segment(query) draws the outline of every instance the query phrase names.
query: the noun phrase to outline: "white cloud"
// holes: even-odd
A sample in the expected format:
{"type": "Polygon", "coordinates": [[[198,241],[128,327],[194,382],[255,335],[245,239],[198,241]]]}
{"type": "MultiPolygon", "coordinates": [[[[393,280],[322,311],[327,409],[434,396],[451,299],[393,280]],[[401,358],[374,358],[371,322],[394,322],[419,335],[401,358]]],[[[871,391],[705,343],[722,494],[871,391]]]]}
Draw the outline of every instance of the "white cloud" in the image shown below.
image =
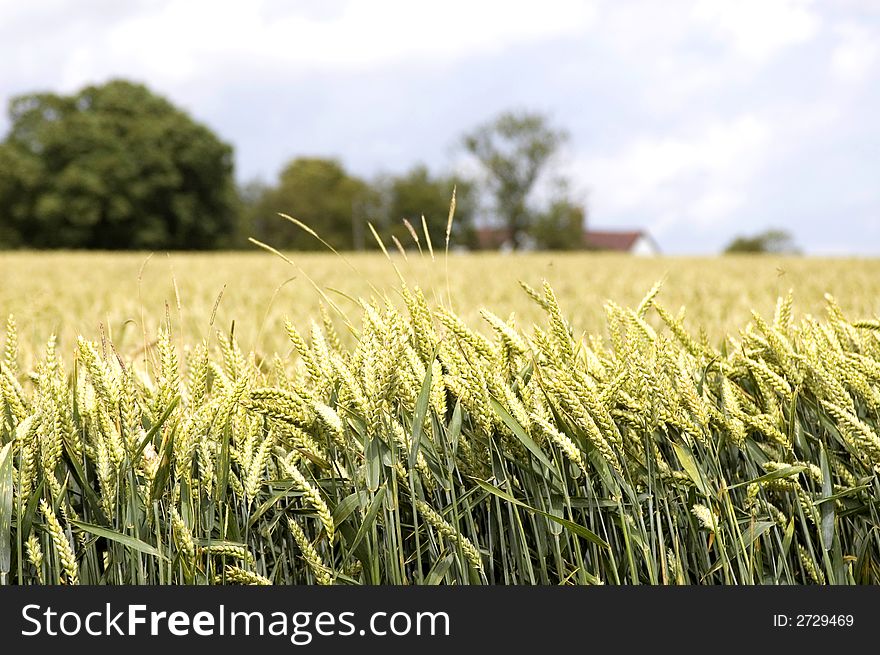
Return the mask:
{"type": "MultiPolygon", "coordinates": [[[[144,76],[181,83],[198,73],[215,72],[218,65],[269,66],[294,71],[361,69],[414,59],[449,62],[472,55],[496,52],[514,44],[579,33],[592,21],[593,12],[589,4],[572,0],[545,0],[539,4],[522,2],[448,0],[442,3],[419,3],[402,0],[372,0],[368,2],[349,2],[336,11],[311,12],[296,4],[271,6],[265,0],[246,2],[195,0],[172,0],[135,5],[130,12],[91,32],[89,40],[79,43],[73,57],[56,51],[65,87],[116,73],[144,76]]],[[[78,3],[68,2],[65,9],[56,5],[56,11],[76,16],[78,3]]],[[[19,11],[17,20],[26,20],[19,11]]]]}
{"type": "Polygon", "coordinates": [[[860,82],[876,71],[876,67],[880,53],[880,33],[865,26],[853,23],[838,25],[835,31],[839,38],[838,44],[832,52],[831,63],[832,71],[838,79],[848,82],[860,82]]]}
{"type": "Polygon", "coordinates": [[[714,122],[690,133],[678,136],[643,136],[617,152],[579,160],[572,166],[572,175],[578,181],[591,187],[592,212],[598,222],[623,215],[640,215],[653,222],[651,226],[657,232],[683,222],[703,226],[724,223],[744,201],[749,182],[758,171],[765,156],[771,131],[767,121],[752,115],[745,115],[727,122],[714,122]]]}
{"type": "Polygon", "coordinates": [[[697,24],[709,30],[717,37],[731,44],[735,51],[747,58],[760,61],[768,58],[783,48],[808,41],[818,33],[821,23],[819,16],[812,10],[812,3],[808,0],[699,0],[693,7],[693,16],[697,24]]]}

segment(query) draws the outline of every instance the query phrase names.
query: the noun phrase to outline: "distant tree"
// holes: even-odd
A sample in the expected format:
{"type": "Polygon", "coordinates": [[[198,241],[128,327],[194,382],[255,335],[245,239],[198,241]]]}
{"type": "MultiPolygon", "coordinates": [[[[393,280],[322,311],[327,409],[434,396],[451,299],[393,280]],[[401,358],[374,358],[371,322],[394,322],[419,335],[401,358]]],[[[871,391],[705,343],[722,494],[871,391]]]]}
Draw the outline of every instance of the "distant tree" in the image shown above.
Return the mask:
{"type": "Polygon", "coordinates": [[[772,229],[750,236],[738,236],[727,245],[724,250],[724,254],[749,253],[792,254],[796,254],[800,251],[795,244],[792,235],[785,230],[772,229]]]}
{"type": "Polygon", "coordinates": [[[15,97],[9,105],[10,131],[0,147],[0,242],[30,247],[99,248],[149,248],[198,249],[216,247],[233,231],[238,217],[233,175],[233,150],[219,139],[212,131],[142,85],[118,79],[99,86],[89,86],[70,96],[41,93],[15,97]]]}
{"type": "Polygon", "coordinates": [[[536,248],[544,250],[572,250],[585,248],[583,235],[586,225],[586,210],[583,203],[578,202],[572,197],[569,181],[563,177],[557,177],[553,182],[554,189],[548,207],[536,213],[528,233],[536,248]]]}
{"type": "Polygon", "coordinates": [[[510,234],[513,247],[519,248],[537,214],[529,207],[529,197],[541,175],[545,173],[554,156],[568,137],[565,131],[551,127],[546,117],[540,114],[524,112],[506,112],[464,136],[463,141],[465,149],[477,159],[483,168],[488,190],[494,198],[495,211],[510,234]]]}
{"type": "Polygon", "coordinates": [[[563,198],[553,202],[547,210],[537,215],[530,233],[535,241],[537,248],[547,250],[572,250],[584,248],[583,237],[586,214],[584,207],[563,198]]]}
{"type": "Polygon", "coordinates": [[[262,203],[272,188],[261,179],[254,179],[239,185],[238,190],[238,199],[240,207],[240,219],[234,233],[230,239],[230,248],[251,248],[247,237],[254,237],[259,238],[264,235],[256,233],[259,223],[263,220],[262,211],[262,203]]]}
{"type": "Polygon", "coordinates": [[[314,237],[279,217],[278,213],[284,213],[306,224],[335,248],[346,249],[363,246],[365,221],[377,201],[376,193],[362,180],[349,174],[338,160],[332,159],[302,157],[293,160],[281,172],[277,186],[268,188],[251,209],[251,226],[254,236],[277,248],[304,250],[324,248],[314,237]]]}
{"type": "Polygon", "coordinates": [[[452,193],[455,188],[456,202],[453,227],[450,237],[450,245],[472,246],[475,238],[473,224],[475,209],[475,197],[473,183],[450,176],[432,177],[425,165],[417,165],[405,174],[384,181],[385,208],[383,212],[388,221],[387,230],[398,238],[405,247],[414,241],[402,221],[406,218],[418,232],[421,240],[421,217],[425,216],[429,234],[434,245],[444,244],[452,193]]]}

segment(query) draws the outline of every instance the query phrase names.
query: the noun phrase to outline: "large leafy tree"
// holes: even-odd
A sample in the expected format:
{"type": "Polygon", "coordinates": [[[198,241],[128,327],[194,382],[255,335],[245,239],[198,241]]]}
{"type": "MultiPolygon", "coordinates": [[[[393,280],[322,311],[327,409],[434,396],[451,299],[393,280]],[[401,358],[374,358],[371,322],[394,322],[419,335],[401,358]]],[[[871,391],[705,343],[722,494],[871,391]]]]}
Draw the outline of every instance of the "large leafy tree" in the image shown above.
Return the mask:
{"type": "Polygon", "coordinates": [[[249,227],[252,236],[267,242],[274,247],[306,250],[323,248],[313,236],[278,217],[279,212],[290,215],[310,227],[323,239],[337,249],[349,249],[363,245],[365,224],[376,203],[376,193],[362,180],[348,173],[340,162],[334,159],[302,157],[293,160],[281,171],[277,186],[265,188],[249,209],[249,227]]]}
{"type": "Polygon", "coordinates": [[[547,171],[554,157],[568,138],[567,133],[550,125],[548,119],[541,114],[526,112],[506,112],[489,122],[478,127],[464,136],[463,143],[466,150],[477,159],[483,170],[486,185],[494,200],[495,213],[508,232],[514,248],[518,248],[529,233],[538,215],[530,205],[529,200],[537,182],[547,171]]]}
{"type": "Polygon", "coordinates": [[[233,176],[233,150],[208,128],[142,85],[118,79],[99,86],[89,86],[70,96],[42,93],[14,97],[9,106],[11,130],[0,146],[0,240],[14,246],[124,249],[143,248],[200,249],[219,246],[233,232],[237,218],[237,202],[233,176]]]}

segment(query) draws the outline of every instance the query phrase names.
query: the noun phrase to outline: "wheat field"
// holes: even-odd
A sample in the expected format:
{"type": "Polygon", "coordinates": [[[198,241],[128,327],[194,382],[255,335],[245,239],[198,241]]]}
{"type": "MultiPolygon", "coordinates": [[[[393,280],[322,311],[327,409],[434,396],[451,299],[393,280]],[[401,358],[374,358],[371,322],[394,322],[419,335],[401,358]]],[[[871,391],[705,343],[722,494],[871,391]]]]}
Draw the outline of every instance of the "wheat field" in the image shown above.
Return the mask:
{"type": "MultiPolygon", "coordinates": [[[[350,266],[333,254],[288,253],[294,265],[260,251],[251,253],[0,253],[0,312],[16,316],[22,344],[42,344],[54,332],[61,348],[71,348],[79,335],[100,340],[102,331],[128,356],[144,348],[144,336],[153,336],[169,316],[174,326],[173,338],[182,344],[213,336],[216,329],[227,333],[233,326],[241,347],[268,355],[291,351],[281,328],[286,317],[301,327],[316,316],[323,299],[315,285],[346,315],[360,316],[357,299],[383,293],[399,304],[399,278],[389,261],[381,253],[344,255],[350,266]]],[[[468,324],[481,321],[479,311],[483,306],[506,318],[512,313],[525,326],[541,318],[540,309],[519,289],[518,280],[538,288],[545,279],[552,285],[575,331],[596,334],[605,329],[605,302],[610,299],[623,306],[635,305],[658,280],[664,279],[663,300],[674,312],[685,306],[687,323],[697,332],[702,328],[716,341],[746,324],[753,310],[765,314],[773,310],[777,298],[792,289],[800,312],[818,315],[824,310],[824,293],[832,293],[845,313],[866,318],[880,314],[880,260],[755,257],[641,259],[611,254],[528,253],[514,257],[496,254],[456,254],[431,256],[415,252],[405,260],[395,252],[391,257],[408,284],[423,287],[430,300],[450,305],[468,324]]]]}
{"type": "Polygon", "coordinates": [[[0,307],[8,315],[0,364],[0,584],[880,584],[880,266],[875,260],[753,259],[648,259],[587,255],[403,257],[236,254],[156,256],[4,253],[0,307]]]}

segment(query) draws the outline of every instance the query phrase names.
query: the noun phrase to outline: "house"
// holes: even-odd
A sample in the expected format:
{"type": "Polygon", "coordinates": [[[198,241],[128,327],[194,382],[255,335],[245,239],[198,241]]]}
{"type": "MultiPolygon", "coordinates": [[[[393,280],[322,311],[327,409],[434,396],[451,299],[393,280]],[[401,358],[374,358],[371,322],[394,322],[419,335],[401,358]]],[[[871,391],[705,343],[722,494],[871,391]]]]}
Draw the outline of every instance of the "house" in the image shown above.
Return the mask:
{"type": "Polygon", "coordinates": [[[585,249],[603,251],[621,252],[639,256],[650,256],[660,254],[660,249],[654,240],[643,230],[619,231],[608,231],[588,230],[583,233],[583,244],[585,249]]]}
{"type": "MultiPolygon", "coordinates": [[[[509,252],[513,250],[513,243],[510,230],[505,227],[482,227],[475,230],[477,248],[481,250],[497,250],[503,252],[509,252]]],[[[520,250],[536,250],[536,245],[534,239],[528,235],[522,235],[520,239],[520,250]]]]}
{"type": "MultiPolygon", "coordinates": [[[[608,230],[587,230],[583,232],[582,248],[586,250],[616,252],[626,253],[639,256],[648,256],[660,254],[660,248],[645,230],[618,231],[608,230]]],[[[482,250],[496,250],[507,252],[512,250],[512,241],[509,230],[504,227],[482,227],[475,230],[477,247],[482,250]]],[[[535,240],[528,236],[524,236],[521,241],[520,250],[536,250],[535,240]]]]}

